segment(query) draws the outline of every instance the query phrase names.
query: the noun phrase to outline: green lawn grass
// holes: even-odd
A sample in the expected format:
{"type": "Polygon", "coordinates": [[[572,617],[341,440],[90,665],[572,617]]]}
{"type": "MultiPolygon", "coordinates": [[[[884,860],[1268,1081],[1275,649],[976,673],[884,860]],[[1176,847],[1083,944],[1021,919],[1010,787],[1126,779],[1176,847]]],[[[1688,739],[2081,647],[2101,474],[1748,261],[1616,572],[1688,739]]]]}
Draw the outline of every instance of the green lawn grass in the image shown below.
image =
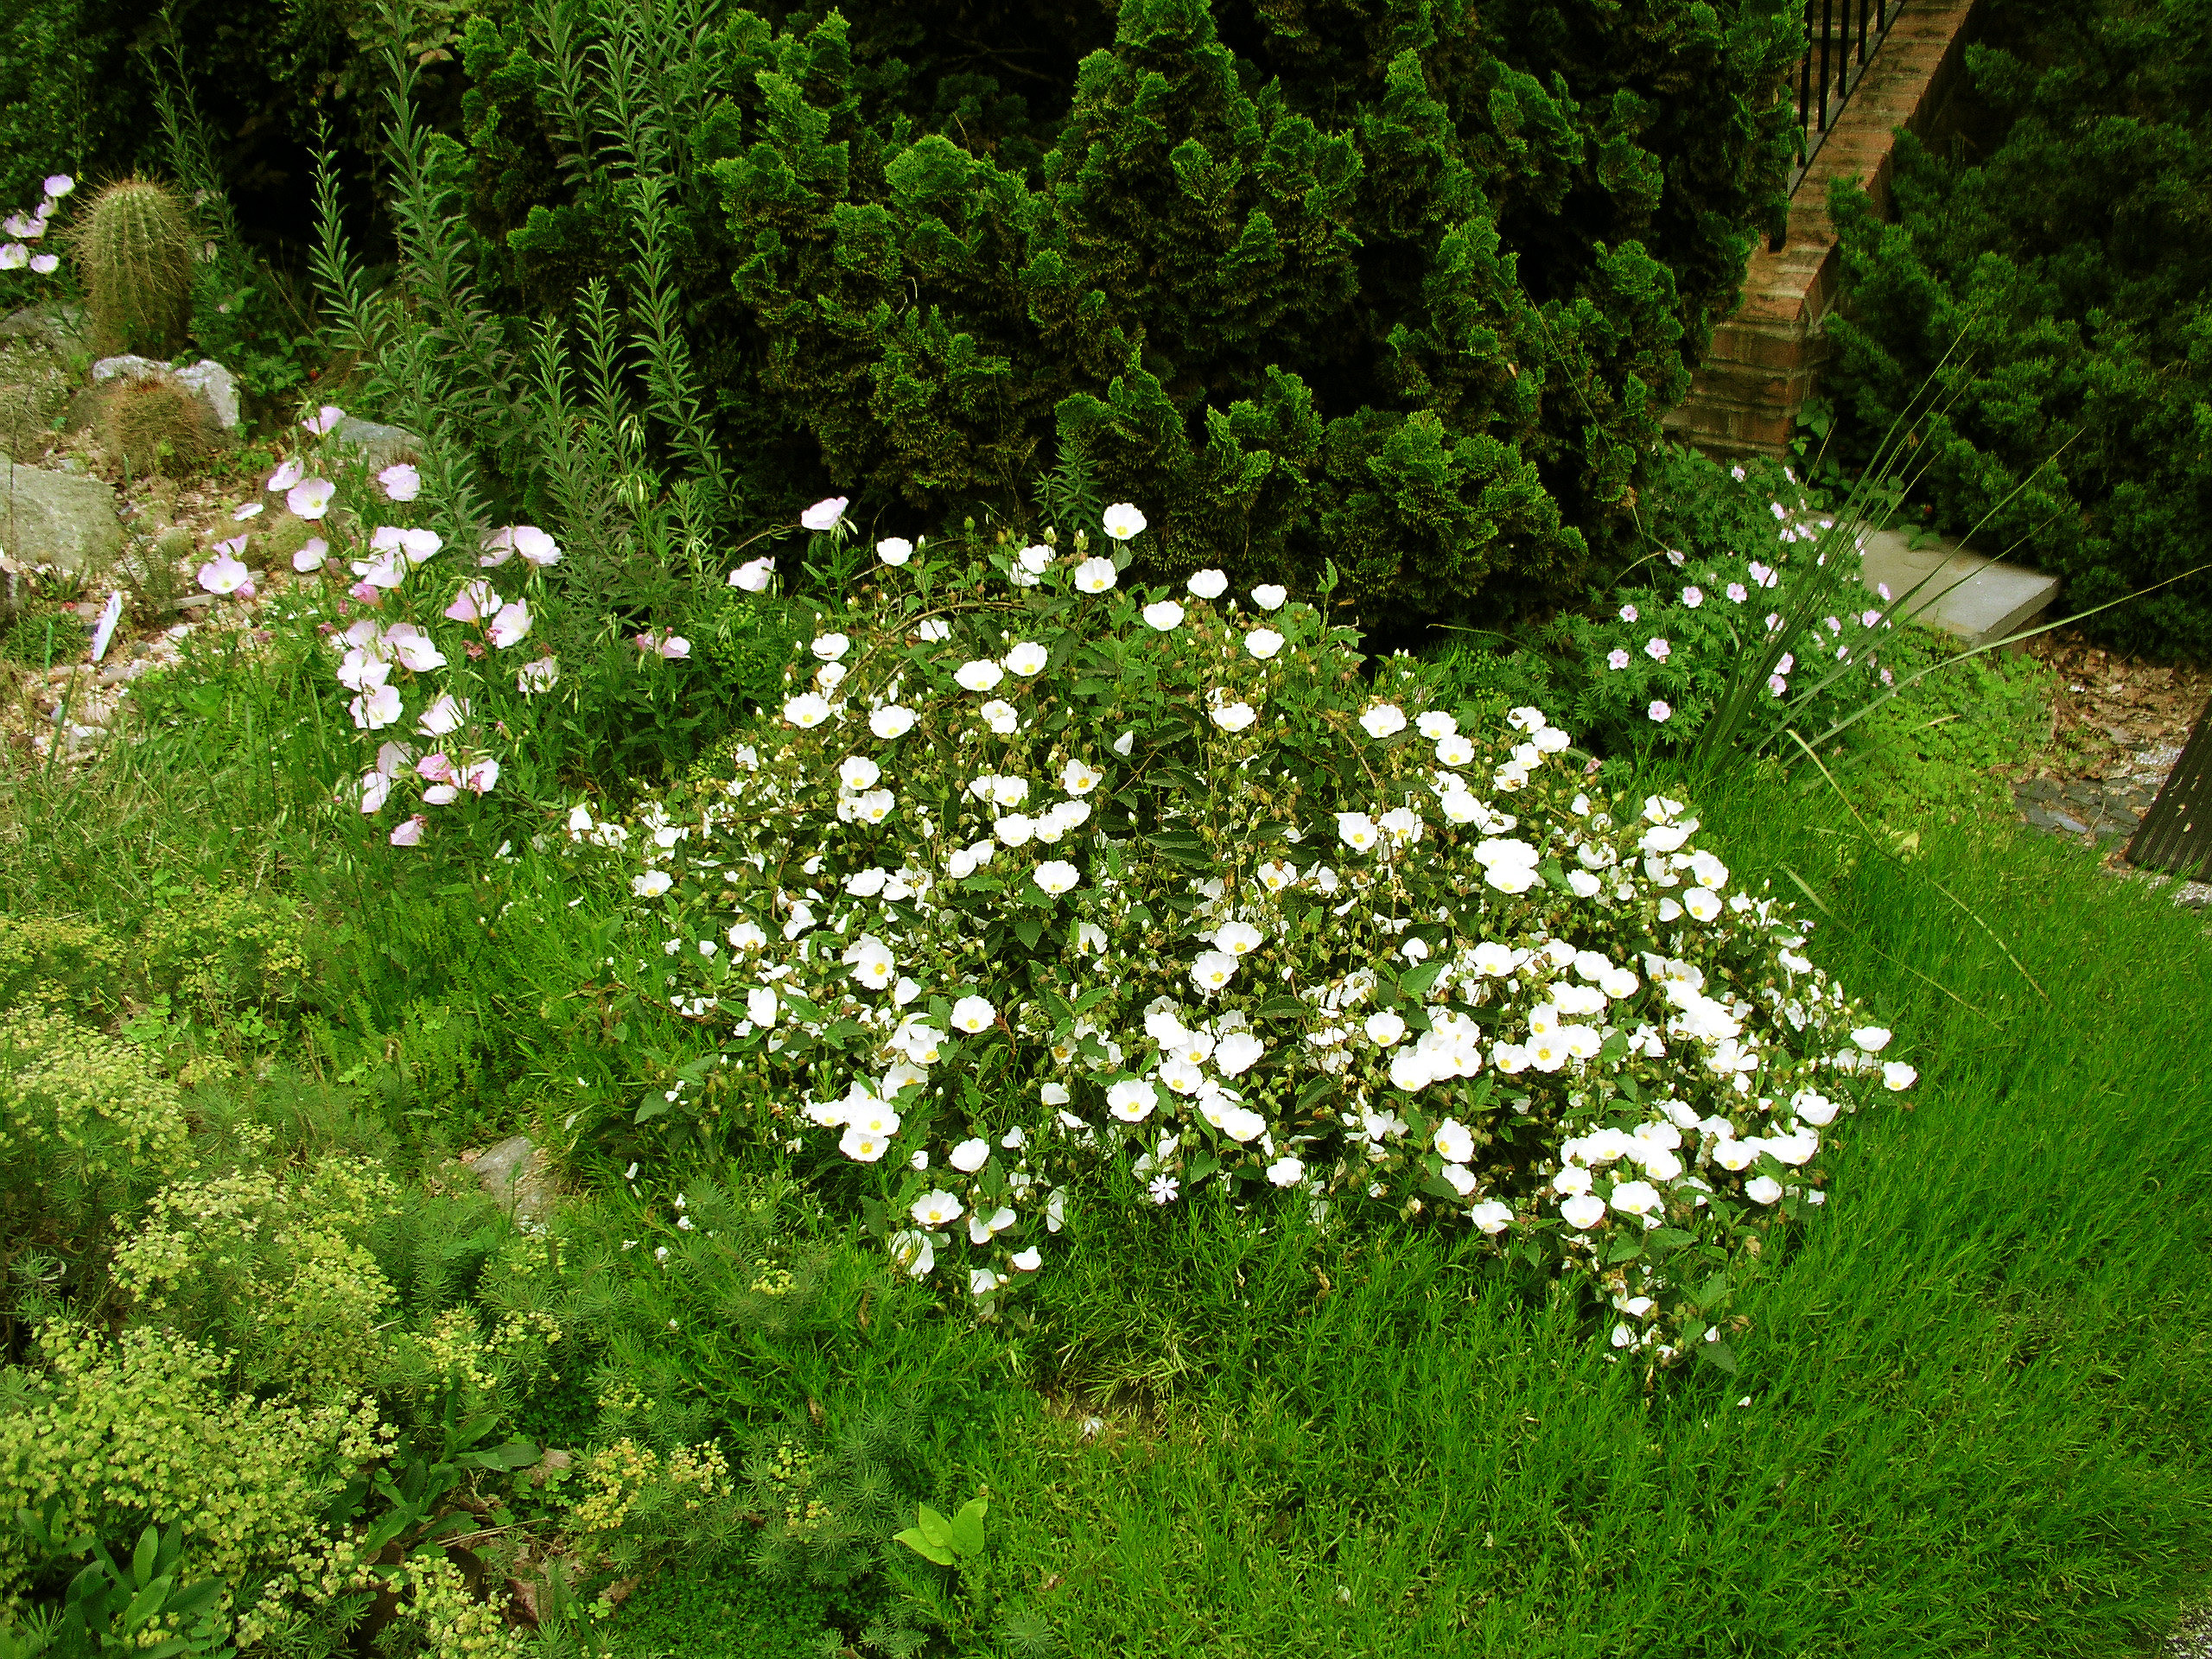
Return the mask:
{"type": "MultiPolygon", "coordinates": [[[[1811,950],[1892,1027],[1922,1085],[1837,1127],[1827,1211],[1767,1259],[1742,1300],[1735,1374],[1701,1365],[1652,1379],[1611,1359],[1592,1311],[1498,1270],[1457,1232],[1321,1226],[1292,1201],[1244,1219],[1197,1203],[1164,1212],[1108,1186],[1077,1211],[1020,1328],[980,1332],[880,1285],[880,1263],[851,1227],[813,1227],[832,1262],[817,1301],[753,1331],[740,1301],[679,1306],[594,1286],[608,1344],[734,1442],[803,1397],[828,1425],[900,1402],[935,1415],[912,1491],[947,1510],[988,1491],[989,1554],[962,1579],[897,1554],[894,1576],[938,1605],[944,1652],[1096,1655],[2112,1656],[2142,1652],[2212,1555],[2212,950],[2198,917],[2054,842],[1911,817],[1894,793],[1881,832],[1921,831],[1909,863],[1878,849],[1827,791],[1766,779],[1710,791],[1699,803],[1738,880],[1828,907],[1811,950]],[[751,1380],[741,1390],[698,1370],[741,1349],[751,1380]]],[[[314,779],[294,755],[281,690],[220,666],[174,690],[190,741],[125,751],[83,778],[32,776],[0,791],[5,910],[89,912],[122,929],[194,881],[290,894],[323,926],[327,1005],[276,1058],[360,1084],[418,1157],[518,1127],[549,1135],[570,1084],[635,1086],[564,988],[587,975],[610,896],[526,848],[515,865],[400,864],[313,826],[314,779]]],[[[791,1598],[755,1595],[743,1563],[690,1561],[650,1577],[612,1624],[619,1652],[782,1650],[791,1598]],[[746,1645],[754,1605],[779,1608],[776,1637],[746,1645]]],[[[710,1170],[743,1179],[744,1149],[667,1153],[634,1200],[617,1176],[628,1151],[605,1147],[575,1164],[591,1227],[636,1236],[639,1205],[710,1170]]]]}
{"type": "Polygon", "coordinates": [[[2212,1504],[2212,1279],[2206,1259],[2212,1157],[2212,953],[2196,918],[2044,841],[1929,831],[1906,867],[1845,837],[1850,818],[1820,798],[1742,788],[1703,803],[1742,877],[1796,869],[1838,914],[1816,937],[1822,958],[1884,1011],[1924,1077],[1909,1110],[1879,1107],[1836,1135],[1831,1204],[1752,1287],[1736,1376],[1703,1367],[1644,1388],[1566,1306],[1534,1305],[1443,1239],[1321,1236],[1288,1214],[1256,1243],[1226,1223],[1150,1253],[1105,1236],[1049,1287],[1071,1363],[1054,1406],[1015,1399],[963,1473],[995,1498],[994,1591],[1046,1614],[1071,1652],[1131,1655],[2103,1655],[2137,1652],[2204,1557],[2212,1504]],[[2047,1004],[1938,881],[2002,937],[2051,997],[2047,1004]],[[1086,1392],[1103,1395],[1088,1439],[1086,1392]]]}

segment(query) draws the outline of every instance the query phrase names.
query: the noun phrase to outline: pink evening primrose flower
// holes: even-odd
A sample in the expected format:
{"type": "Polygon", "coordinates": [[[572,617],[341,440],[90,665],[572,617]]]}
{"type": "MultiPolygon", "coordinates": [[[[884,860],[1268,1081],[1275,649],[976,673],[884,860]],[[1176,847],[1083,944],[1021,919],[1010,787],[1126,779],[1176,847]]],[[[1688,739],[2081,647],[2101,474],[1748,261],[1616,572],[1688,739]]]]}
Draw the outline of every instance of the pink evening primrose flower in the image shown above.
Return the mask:
{"type": "Polygon", "coordinates": [[[423,839],[428,821],[425,815],[418,813],[411,816],[393,830],[390,837],[391,844],[397,847],[411,847],[419,844],[423,839]]]}
{"type": "Polygon", "coordinates": [[[488,792],[496,786],[500,770],[497,759],[485,757],[471,761],[460,770],[457,780],[461,787],[480,796],[488,792]]]}
{"type": "Polygon", "coordinates": [[[22,269],[29,263],[30,256],[29,250],[22,244],[13,242],[0,245],[0,271],[22,269]]]}
{"type": "Polygon", "coordinates": [[[217,557],[202,565],[196,574],[201,588],[211,594],[251,598],[255,592],[251,569],[234,556],[232,549],[243,544],[241,539],[219,545],[217,557]]]}
{"type": "Polygon", "coordinates": [[[302,429],[316,436],[325,435],[335,429],[344,418],[344,411],[338,407],[327,405],[320,408],[315,414],[302,419],[300,423],[302,429]]]}
{"type": "Polygon", "coordinates": [[[57,200],[70,194],[75,187],[74,178],[66,175],[48,175],[43,181],[43,190],[46,196],[57,200]]]}
{"type": "Polygon", "coordinates": [[[484,537],[479,567],[492,568],[505,564],[511,557],[518,555],[535,568],[546,568],[558,562],[562,553],[553,537],[535,525],[512,525],[495,530],[484,537]]]}
{"type": "Polygon", "coordinates": [[[465,585],[442,613],[449,619],[464,623],[479,623],[496,614],[504,602],[487,581],[478,579],[465,585]]]}
{"type": "Polygon", "coordinates": [[[58,268],[59,257],[51,253],[40,253],[33,256],[28,262],[30,270],[38,275],[50,275],[58,268]]]}
{"type": "Polygon", "coordinates": [[[410,463],[401,462],[384,468],[377,475],[378,482],[388,499],[396,503],[411,502],[420,494],[421,479],[418,469],[410,463]]]}
{"type": "Polygon", "coordinates": [[[843,517],[849,500],[847,497],[832,497],[818,501],[802,512],[800,521],[803,528],[813,532],[826,532],[834,528],[843,517]]]}
{"type": "Polygon", "coordinates": [[[238,505],[231,515],[234,522],[244,522],[259,515],[265,510],[263,503],[251,502],[238,505]]]}
{"type": "Polygon", "coordinates": [[[775,569],[773,558],[764,556],[740,566],[731,571],[728,578],[728,585],[747,592],[758,593],[765,591],[773,578],[775,569]]]}
{"type": "Polygon", "coordinates": [[[493,645],[504,650],[519,642],[530,632],[532,620],[526,601],[518,600],[504,605],[493,618],[487,631],[487,637],[493,645]]]}
{"type": "MultiPolygon", "coordinates": [[[[286,505],[296,517],[308,520],[320,519],[325,516],[334,497],[336,486],[329,481],[318,477],[309,477],[287,487],[286,505]]],[[[271,488],[276,487],[272,480],[271,488]]]]}
{"type": "Polygon", "coordinates": [[[320,537],[313,537],[291,557],[296,570],[303,574],[312,573],[321,569],[327,561],[329,549],[327,541],[320,537]]]}
{"type": "Polygon", "coordinates": [[[538,694],[551,690],[558,680],[557,661],[552,655],[524,664],[517,675],[517,690],[524,696],[538,694]]]}
{"type": "Polygon", "coordinates": [[[271,493],[289,490],[304,477],[304,468],[297,459],[288,459],[278,466],[264,482],[264,490],[271,493]]]}
{"type": "Polygon", "coordinates": [[[1881,620],[1881,613],[1878,610],[1868,609],[1861,613],[1859,620],[1862,626],[1871,628],[1876,626],[1881,620]]]}

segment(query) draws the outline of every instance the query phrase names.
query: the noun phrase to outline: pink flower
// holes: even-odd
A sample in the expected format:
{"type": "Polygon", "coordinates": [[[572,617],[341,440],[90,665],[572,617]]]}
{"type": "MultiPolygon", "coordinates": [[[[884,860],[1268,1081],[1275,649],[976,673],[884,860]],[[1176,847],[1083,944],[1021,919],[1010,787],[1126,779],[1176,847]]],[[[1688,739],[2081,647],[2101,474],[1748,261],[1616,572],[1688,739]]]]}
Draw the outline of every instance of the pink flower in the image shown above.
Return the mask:
{"type": "Polygon", "coordinates": [[[390,843],[396,847],[412,847],[421,843],[428,822],[425,815],[418,813],[411,816],[397,826],[391,834],[390,843]]]}
{"type": "Polygon", "coordinates": [[[1881,620],[1881,613],[1878,610],[1870,609],[1861,613],[1859,619],[1862,626],[1872,628],[1881,620]]]}
{"type": "Polygon", "coordinates": [[[1778,613],[1769,613],[1766,619],[1766,627],[1769,632],[1779,631],[1783,626],[1783,620],[1778,613]]]}
{"type": "Polygon", "coordinates": [[[296,459],[287,459],[264,481],[264,490],[270,492],[287,491],[300,481],[305,474],[301,462],[296,459]]]}
{"type": "Polygon", "coordinates": [[[487,631],[487,637],[493,645],[503,650],[518,643],[530,632],[532,619],[526,601],[518,600],[503,606],[493,619],[487,631]]]}
{"type": "Polygon", "coordinates": [[[416,731],[423,736],[435,738],[449,734],[459,728],[467,718],[471,706],[467,701],[456,699],[449,694],[442,694],[424,710],[418,721],[416,731]]]}
{"type": "Polygon", "coordinates": [[[1609,653],[1607,662],[1609,669],[1618,671],[1627,668],[1630,659],[1629,652],[1624,648],[1617,648],[1609,653]]]}
{"type": "Polygon", "coordinates": [[[251,570],[235,556],[232,550],[243,544],[241,539],[219,545],[218,557],[200,567],[196,578],[204,590],[215,594],[251,597],[254,593],[251,570]]]}
{"type": "Polygon", "coordinates": [[[504,602],[486,581],[478,579],[465,585],[442,613],[449,619],[464,623],[479,623],[496,614],[501,608],[504,602]]]}
{"type": "Polygon", "coordinates": [[[398,504],[412,501],[419,495],[421,486],[420,474],[413,464],[401,462],[384,468],[377,475],[378,482],[390,500],[398,504]]]}
{"type": "Polygon", "coordinates": [[[358,781],[360,811],[365,815],[372,815],[380,810],[389,796],[391,786],[391,778],[382,771],[372,770],[362,774],[358,781]]]}
{"type": "Polygon", "coordinates": [[[264,511],[264,505],[259,502],[251,502],[240,505],[234,510],[232,516],[234,522],[244,522],[259,515],[264,511]]]}
{"type": "Polygon", "coordinates": [[[1767,683],[1770,691],[1778,698],[1787,693],[1788,683],[1780,673],[1770,675],[1767,683]]]}
{"type": "Polygon", "coordinates": [[[338,426],[344,418],[344,412],[336,406],[321,406],[315,415],[302,419],[300,425],[305,430],[316,436],[326,435],[338,426]]]}
{"type": "Polygon", "coordinates": [[[1732,582],[1727,585],[1726,591],[1726,596],[1732,602],[1743,603],[1747,600],[1748,591],[1745,585],[1739,582],[1732,582]]]}
{"type": "Polygon", "coordinates": [[[534,525],[510,525],[490,532],[483,540],[479,566],[488,568],[502,565],[517,554],[536,568],[546,568],[558,562],[562,553],[553,537],[534,525]]]}
{"type": "Polygon", "coordinates": [[[823,499],[806,509],[801,515],[801,526],[810,531],[822,532],[830,531],[841,520],[849,504],[849,498],[836,497],[823,499]]]}
{"type": "Polygon", "coordinates": [[[1654,660],[1659,662],[1665,662],[1670,655],[1671,647],[1668,640],[1662,637],[1655,637],[1648,641],[1644,648],[1645,653],[1654,660]]]}
{"type": "Polygon", "coordinates": [[[1786,675],[1792,671],[1794,665],[1794,654],[1786,652],[1776,665],[1777,672],[1786,675]]]}
{"type": "Polygon", "coordinates": [[[1885,686],[1890,686],[1894,684],[1891,671],[1888,668],[1885,667],[1880,671],[1880,677],[1885,686]]]}
{"type": "Polygon", "coordinates": [[[311,538],[291,557],[295,569],[302,573],[311,573],[321,569],[326,562],[328,555],[328,544],[323,537],[316,537],[311,538]]]}
{"type": "Polygon", "coordinates": [[[427,782],[449,784],[455,781],[457,774],[451,759],[442,751],[434,751],[423,756],[414,766],[416,775],[427,782]]]}
{"type": "Polygon", "coordinates": [[[772,557],[762,557],[740,566],[731,571],[728,579],[729,585],[748,592],[758,593],[765,591],[774,575],[775,568],[772,557]]]}
{"type": "Polygon", "coordinates": [[[51,275],[58,267],[59,257],[51,253],[40,253],[32,256],[28,262],[29,269],[36,275],[51,275]]]}
{"type": "Polygon", "coordinates": [[[11,242],[0,245],[0,270],[22,270],[29,263],[30,254],[28,247],[20,243],[11,242]]]}
{"type": "Polygon", "coordinates": [[[1655,700],[1649,706],[1648,714],[1652,721],[1662,723],[1670,719],[1672,712],[1671,707],[1665,701],[1655,700]]]}
{"type": "Polygon", "coordinates": [[[1620,620],[1624,622],[1633,623],[1638,620],[1638,611],[1633,604],[1624,604],[1618,613],[1620,620]]]}
{"type": "Polygon", "coordinates": [[[309,520],[319,519],[325,516],[334,497],[335,486],[329,481],[318,477],[305,479],[289,487],[286,495],[286,505],[296,517],[309,520]]]}
{"type": "Polygon", "coordinates": [[[488,792],[496,786],[500,771],[499,761],[490,757],[484,757],[469,763],[461,770],[458,779],[460,785],[480,796],[488,792]]]}
{"type": "Polygon", "coordinates": [[[68,175],[48,175],[43,181],[43,193],[48,198],[57,200],[73,192],[75,185],[75,180],[68,175]]]}
{"type": "Polygon", "coordinates": [[[524,695],[533,695],[549,690],[556,683],[558,677],[557,660],[550,654],[543,658],[524,664],[518,672],[517,680],[518,691],[524,695]]]}
{"type": "Polygon", "coordinates": [[[1688,586],[1682,590],[1682,602],[1690,608],[1696,608],[1702,605],[1704,595],[1701,589],[1695,586],[1688,586]]]}

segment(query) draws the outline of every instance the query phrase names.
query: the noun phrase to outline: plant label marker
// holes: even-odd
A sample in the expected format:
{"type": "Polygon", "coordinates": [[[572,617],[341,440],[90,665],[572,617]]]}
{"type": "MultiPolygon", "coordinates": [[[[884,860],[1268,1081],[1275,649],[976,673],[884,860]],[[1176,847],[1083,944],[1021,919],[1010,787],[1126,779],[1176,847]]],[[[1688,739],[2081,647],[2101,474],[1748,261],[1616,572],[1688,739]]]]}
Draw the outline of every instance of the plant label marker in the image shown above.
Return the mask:
{"type": "Polygon", "coordinates": [[[2212,880],[2212,702],[2209,704],[2194,726],[2176,764],[2127,848],[2127,861],[2139,868],[2169,872],[2190,880],[2212,880]]]}

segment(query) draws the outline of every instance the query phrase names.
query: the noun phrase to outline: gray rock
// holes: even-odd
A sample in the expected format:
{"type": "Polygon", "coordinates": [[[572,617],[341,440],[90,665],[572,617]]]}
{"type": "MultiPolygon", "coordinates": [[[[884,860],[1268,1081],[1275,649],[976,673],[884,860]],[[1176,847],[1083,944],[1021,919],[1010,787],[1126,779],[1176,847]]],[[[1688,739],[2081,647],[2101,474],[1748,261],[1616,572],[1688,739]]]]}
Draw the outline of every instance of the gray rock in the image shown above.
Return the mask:
{"type": "Polygon", "coordinates": [[[518,1223],[541,1222],[551,1206],[551,1196],[533,1144],[526,1135],[516,1135],[493,1146],[467,1164],[486,1192],[518,1223]]]}
{"type": "Polygon", "coordinates": [[[118,378],[140,379],[153,376],[168,376],[193,392],[211,411],[219,429],[235,435],[242,428],[236,380],[223,365],[209,359],[180,368],[131,354],[99,359],[93,365],[92,375],[95,384],[118,378]]]}
{"type": "Polygon", "coordinates": [[[22,307],[0,321],[0,336],[25,339],[58,351],[86,348],[90,338],[80,307],[58,305],[22,307]]]}
{"type": "Polygon", "coordinates": [[[119,556],[123,542],[115,491],[101,481],[59,471],[0,464],[0,547],[18,567],[54,566],[73,573],[119,556]]]}
{"type": "Polygon", "coordinates": [[[333,435],[340,448],[357,452],[372,471],[420,454],[423,440],[404,428],[360,420],[349,416],[342,420],[333,435]]]}

